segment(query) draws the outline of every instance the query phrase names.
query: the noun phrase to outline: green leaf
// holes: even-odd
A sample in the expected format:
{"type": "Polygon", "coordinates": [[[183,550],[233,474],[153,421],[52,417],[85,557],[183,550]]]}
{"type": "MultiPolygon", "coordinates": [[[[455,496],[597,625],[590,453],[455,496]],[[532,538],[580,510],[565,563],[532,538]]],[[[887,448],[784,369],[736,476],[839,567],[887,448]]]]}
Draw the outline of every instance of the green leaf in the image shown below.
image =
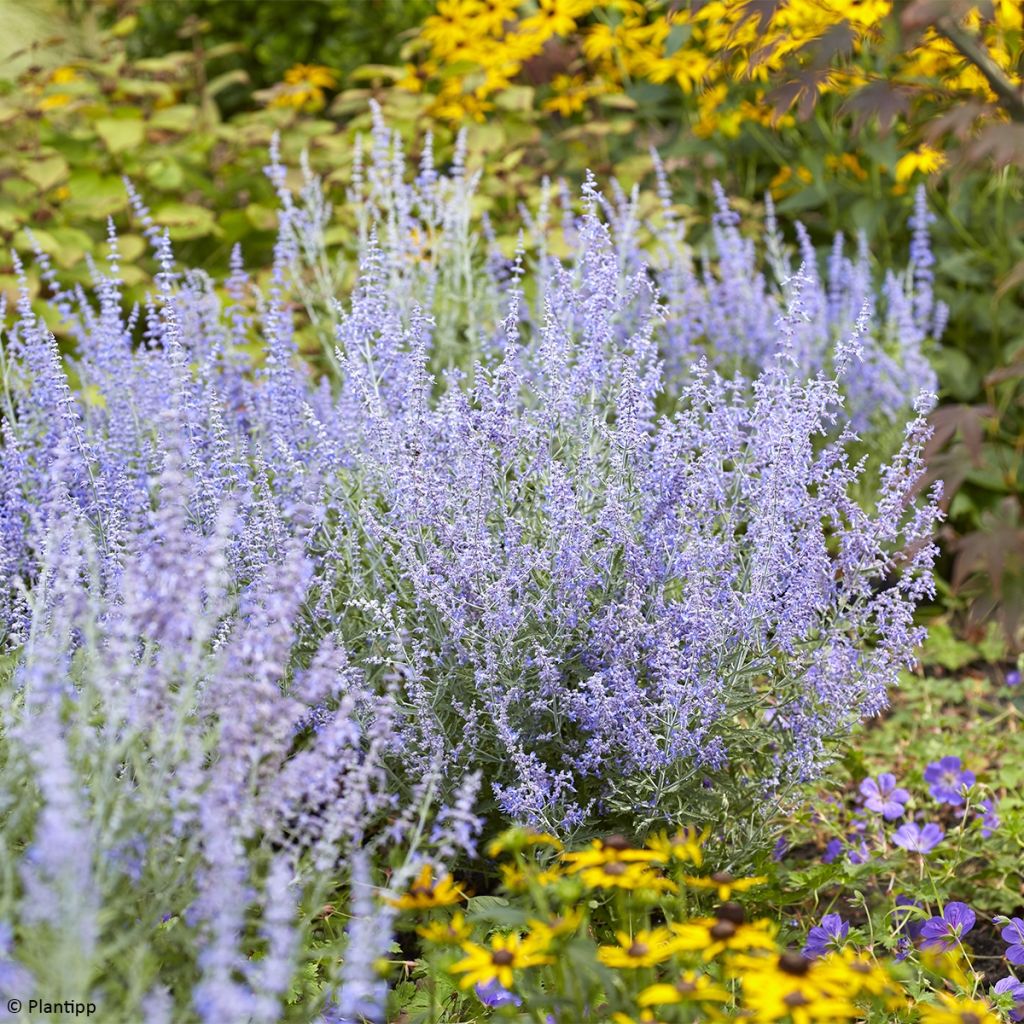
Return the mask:
{"type": "Polygon", "coordinates": [[[143,123],[140,119],[114,118],[102,118],[94,122],[94,128],[102,139],[111,153],[117,154],[140,146],[143,142],[145,128],[143,123]]]}
{"type": "Polygon", "coordinates": [[[62,156],[55,154],[39,160],[34,160],[21,168],[21,174],[35,185],[41,191],[46,191],[64,181],[68,178],[70,171],[68,164],[62,156]]]}
{"type": "Polygon", "coordinates": [[[168,228],[172,240],[187,240],[218,233],[216,222],[212,212],[198,205],[183,203],[170,203],[162,206],[153,213],[157,223],[168,228]]]}
{"type": "Polygon", "coordinates": [[[67,185],[71,195],[63,207],[68,220],[79,218],[101,221],[127,207],[128,200],[123,181],[116,175],[102,175],[93,170],[75,169],[72,173],[67,185]]]}
{"type": "Polygon", "coordinates": [[[148,124],[150,128],[181,133],[187,132],[194,126],[197,116],[197,110],[193,105],[179,104],[156,111],[149,119],[148,124]]]}

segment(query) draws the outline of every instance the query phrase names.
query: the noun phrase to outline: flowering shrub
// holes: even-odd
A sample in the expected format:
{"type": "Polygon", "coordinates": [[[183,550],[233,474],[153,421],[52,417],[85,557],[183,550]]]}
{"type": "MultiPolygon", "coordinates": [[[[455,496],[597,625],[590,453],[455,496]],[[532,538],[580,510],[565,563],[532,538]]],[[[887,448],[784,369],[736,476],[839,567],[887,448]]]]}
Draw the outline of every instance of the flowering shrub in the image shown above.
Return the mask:
{"type": "MultiPolygon", "coordinates": [[[[288,580],[297,661],[278,655],[282,670],[298,670],[326,643],[371,690],[395,700],[393,736],[411,779],[482,772],[488,805],[515,819],[581,827],[594,815],[730,814],[738,822],[790,782],[813,777],[853,720],[878,710],[919,635],[910,622],[915,601],[929,591],[933,505],[912,505],[925,426],[919,416],[882,473],[877,504],[867,512],[851,496],[862,470],[848,461],[841,380],[863,397],[862,380],[917,372],[913,358],[933,311],[923,256],[908,293],[889,277],[889,324],[912,358],[885,362],[863,273],[837,255],[827,289],[807,263],[785,299],[768,295],[724,206],[718,230],[718,272],[698,273],[669,224],[665,272],[645,271],[628,199],[598,216],[603,201],[592,184],[563,230],[573,249],[568,266],[540,251],[532,305],[524,292],[524,257],[466,270],[468,190],[460,167],[440,177],[426,161],[412,187],[402,183],[382,128],[362,188],[367,219],[377,213],[350,305],[336,314],[335,392],[326,378],[314,386],[293,363],[292,323],[284,303],[289,274],[315,259],[327,212],[312,181],[303,206],[293,204],[274,165],[284,209],[274,280],[252,320],[241,267],[227,283],[226,307],[201,273],[176,271],[167,242],[138,210],[165,269],[148,310],[125,316],[120,307],[116,256],[97,282],[98,308],[54,285],[56,305],[77,342],[80,396],[70,392],[52,342],[24,300],[8,349],[11,415],[5,457],[9,641],[31,643],[34,595],[40,588],[54,521],[36,511],[58,500],[62,530],[78,518],[96,546],[78,570],[89,590],[129,611],[160,605],[136,631],[189,635],[211,597],[167,600],[150,587],[192,586],[193,544],[221,537],[226,593],[245,603],[272,581],[288,580]],[[266,350],[262,368],[248,369],[246,352],[257,321],[266,350]],[[742,364],[730,377],[693,358],[699,338],[713,360],[742,364]],[[478,292],[508,312],[498,325],[486,325],[478,292]],[[170,559],[180,583],[160,582],[151,560],[170,559]],[[167,520],[183,531],[181,555],[163,536],[167,520]],[[439,329],[419,301],[437,293],[439,329]],[[828,360],[834,329],[854,335],[828,360]],[[426,258],[425,237],[445,255],[426,258]],[[873,354],[858,364],[857,343],[873,354]]],[[[204,627],[211,643],[230,627],[216,618],[204,627]]]]}
{"type": "Polygon", "coordinates": [[[296,199],[276,158],[268,170],[283,204],[272,278],[258,290],[237,258],[225,284],[175,265],[170,242],[130,188],[131,205],[161,269],[145,307],[123,308],[117,237],[91,291],[65,287],[41,251],[37,263],[75,355],[65,360],[23,288],[3,345],[0,553],[4,642],[0,850],[7,886],[0,917],[16,939],[4,966],[21,990],[96,997],[113,1017],[153,1020],[340,1020],[380,1017],[384,991],[371,965],[388,950],[392,912],[367,903],[372,871],[387,865],[427,903],[452,895],[440,866],[471,854],[485,817],[553,824],[561,833],[615,819],[697,818],[735,830],[755,826],[796,781],[815,776],[857,717],[877,711],[918,640],[913,604],[928,591],[934,502],[915,503],[924,420],[912,419],[868,509],[854,498],[863,465],[851,463],[846,393],[871,424],[870,395],[894,374],[908,390],[933,309],[923,247],[910,274],[887,280],[885,314],[873,303],[864,265],[835,256],[827,285],[809,262],[781,292],[754,275],[754,256],[722,201],[716,247],[701,271],[666,207],[663,261],[646,268],[635,202],[607,202],[589,182],[579,212],[562,209],[566,259],[550,254],[543,214],[513,261],[471,227],[472,184],[460,163],[441,175],[426,154],[412,184],[404,180],[400,151],[381,125],[351,192],[363,248],[358,284],[342,306],[327,302],[342,271],[322,256],[329,211],[314,178],[296,199]],[[296,309],[337,342],[320,380],[295,358],[296,309]],[[347,899],[354,911],[343,934],[330,920],[347,899]]]}

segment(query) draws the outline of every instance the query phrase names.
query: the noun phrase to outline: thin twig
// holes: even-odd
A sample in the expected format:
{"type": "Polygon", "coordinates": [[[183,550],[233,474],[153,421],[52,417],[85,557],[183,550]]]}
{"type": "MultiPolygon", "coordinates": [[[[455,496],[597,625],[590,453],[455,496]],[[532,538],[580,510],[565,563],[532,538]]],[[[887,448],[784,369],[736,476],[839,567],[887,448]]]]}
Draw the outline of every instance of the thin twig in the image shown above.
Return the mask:
{"type": "Polygon", "coordinates": [[[935,20],[935,29],[953,44],[960,53],[980,70],[1012,120],[1024,123],[1024,94],[995,62],[986,48],[973,34],[959,25],[954,18],[945,15],[935,20]]]}

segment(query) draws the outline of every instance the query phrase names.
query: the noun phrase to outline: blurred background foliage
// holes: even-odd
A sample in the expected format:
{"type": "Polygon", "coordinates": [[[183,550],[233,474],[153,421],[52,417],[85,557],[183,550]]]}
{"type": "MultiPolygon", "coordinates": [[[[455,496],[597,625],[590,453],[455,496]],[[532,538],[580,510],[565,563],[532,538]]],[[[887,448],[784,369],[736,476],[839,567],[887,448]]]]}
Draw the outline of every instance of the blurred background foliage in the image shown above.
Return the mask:
{"type": "MultiPolygon", "coordinates": [[[[336,200],[343,198],[356,136],[369,128],[369,99],[376,99],[414,152],[430,130],[439,162],[450,158],[457,133],[464,130],[470,167],[487,166],[478,201],[511,253],[522,205],[534,206],[546,176],[578,182],[586,169],[653,191],[650,147],[657,147],[669,173],[678,212],[699,239],[710,210],[710,182],[720,179],[755,234],[768,191],[783,216],[802,219],[825,259],[835,233],[866,236],[880,267],[906,253],[912,188],[924,180],[935,215],[936,289],[952,310],[947,331],[933,353],[943,389],[931,454],[932,473],[948,484],[940,612],[976,639],[995,618],[1019,649],[1024,623],[1024,125],[1024,14],[1019,0],[266,0],[0,0],[6,47],[0,80],[0,230],[5,246],[29,257],[34,243],[51,255],[66,279],[74,280],[85,254],[101,255],[110,216],[117,224],[130,298],[142,299],[152,270],[121,179],[130,177],[176,243],[181,260],[221,274],[235,242],[256,270],[269,264],[276,222],[274,193],[263,172],[272,135],[279,131],[285,162],[296,167],[304,150],[336,200]]],[[[14,292],[14,260],[0,255],[0,290],[14,292]]],[[[342,216],[328,240],[342,252],[353,234],[342,216]]]]}

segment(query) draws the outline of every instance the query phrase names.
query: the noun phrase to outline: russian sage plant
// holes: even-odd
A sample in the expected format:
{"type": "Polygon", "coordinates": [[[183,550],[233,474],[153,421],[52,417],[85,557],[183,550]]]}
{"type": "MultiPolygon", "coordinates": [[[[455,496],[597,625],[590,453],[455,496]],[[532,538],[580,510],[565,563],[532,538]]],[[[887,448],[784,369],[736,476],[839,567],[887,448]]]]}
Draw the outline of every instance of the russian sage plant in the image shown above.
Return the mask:
{"type": "Polygon", "coordinates": [[[66,359],[23,289],[2,344],[3,440],[0,450],[0,619],[9,656],[0,709],[5,744],[0,765],[0,920],[19,940],[6,970],[26,991],[47,984],[148,1020],[350,1020],[384,1013],[372,963],[389,942],[389,921],[367,901],[375,863],[411,872],[426,854],[449,862],[470,853],[483,819],[520,821],[564,832],[671,819],[754,829],[794,783],[814,777],[858,718],[878,712],[919,639],[913,607],[929,591],[936,495],[917,501],[931,375],[921,351],[943,316],[932,300],[924,207],[908,273],[890,274],[876,297],[865,251],[852,263],[837,248],[823,279],[807,246],[794,271],[772,226],[768,246],[780,287],[769,285],[723,198],[700,269],[661,187],[660,223],[641,224],[638,196],[604,198],[590,179],[577,206],[561,201],[565,260],[549,253],[547,212],[530,215],[518,254],[508,259],[471,215],[473,182],[460,157],[442,174],[426,154],[410,182],[396,140],[378,123],[367,164],[357,159],[347,216],[358,248],[358,279],[349,294],[334,294],[346,271],[323,254],[331,211],[311,175],[295,197],[276,158],[268,170],[281,196],[281,229],[270,279],[257,288],[237,253],[227,282],[176,266],[170,244],[133,190],[133,207],[161,268],[144,308],[123,309],[116,235],[90,290],[66,287],[39,253],[56,328],[73,349],[66,359]],[[900,442],[875,466],[853,457],[858,435],[906,412],[906,395],[921,392],[900,442]],[[298,359],[295,332],[305,318],[331,343],[320,375],[298,359]],[[323,908],[351,893],[350,947],[323,908]]]}

